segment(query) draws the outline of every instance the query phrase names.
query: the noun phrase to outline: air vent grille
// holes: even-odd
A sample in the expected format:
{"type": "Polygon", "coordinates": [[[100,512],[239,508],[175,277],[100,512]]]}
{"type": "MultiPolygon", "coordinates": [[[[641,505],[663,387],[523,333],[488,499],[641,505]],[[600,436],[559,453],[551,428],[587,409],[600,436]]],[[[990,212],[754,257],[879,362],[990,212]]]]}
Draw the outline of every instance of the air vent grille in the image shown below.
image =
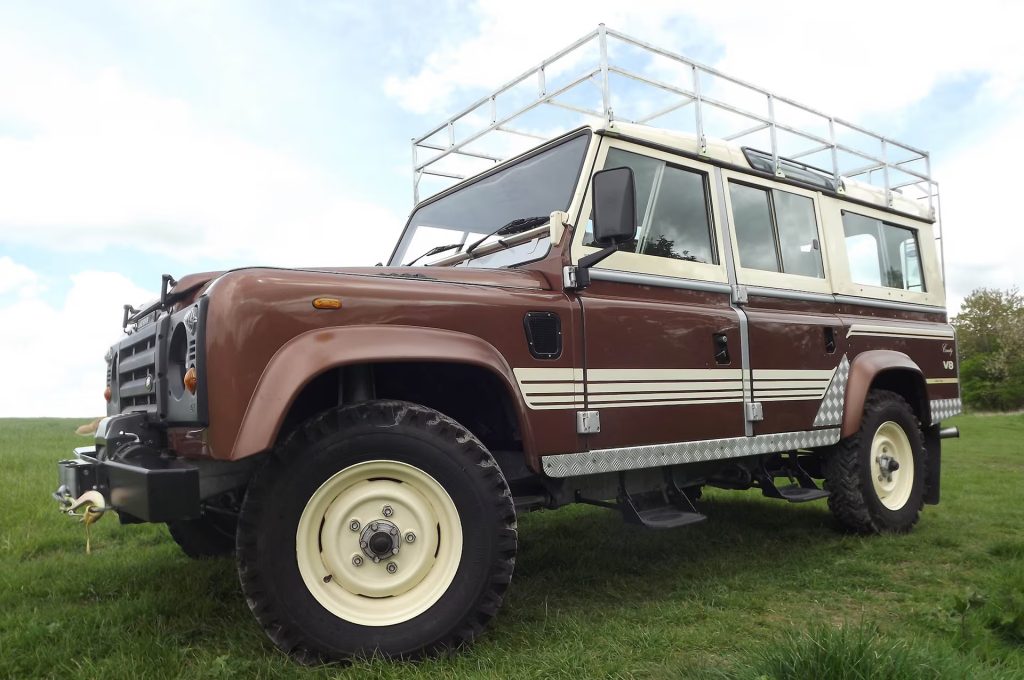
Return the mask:
{"type": "Polygon", "coordinates": [[[530,312],[525,315],[524,324],[527,342],[532,356],[539,359],[555,359],[560,356],[562,347],[562,336],[560,318],[557,314],[550,312],[530,312]]]}

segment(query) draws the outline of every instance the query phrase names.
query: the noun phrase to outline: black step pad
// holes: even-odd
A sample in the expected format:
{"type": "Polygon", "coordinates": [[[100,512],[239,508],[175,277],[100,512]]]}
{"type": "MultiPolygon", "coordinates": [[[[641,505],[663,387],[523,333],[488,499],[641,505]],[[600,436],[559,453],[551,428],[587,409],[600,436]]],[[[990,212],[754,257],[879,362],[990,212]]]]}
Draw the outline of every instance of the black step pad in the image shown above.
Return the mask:
{"type": "Polygon", "coordinates": [[[775,487],[781,497],[793,503],[806,502],[828,497],[830,492],[822,489],[812,488],[806,488],[797,484],[794,484],[782,487],[775,487]]]}
{"type": "Polygon", "coordinates": [[[662,506],[639,511],[635,515],[642,525],[649,528],[662,529],[674,528],[696,523],[706,520],[706,516],[700,513],[683,511],[671,506],[662,506]]]}

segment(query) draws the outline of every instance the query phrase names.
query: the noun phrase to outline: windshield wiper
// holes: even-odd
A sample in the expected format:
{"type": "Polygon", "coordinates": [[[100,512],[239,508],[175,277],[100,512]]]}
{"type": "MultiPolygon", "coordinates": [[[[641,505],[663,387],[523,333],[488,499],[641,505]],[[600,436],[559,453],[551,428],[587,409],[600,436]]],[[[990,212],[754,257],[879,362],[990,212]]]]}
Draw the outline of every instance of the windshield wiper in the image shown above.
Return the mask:
{"type": "Polygon", "coordinates": [[[457,243],[453,244],[443,245],[434,247],[402,266],[411,266],[413,265],[422,258],[434,255],[461,247],[463,243],[457,243]]]}
{"type": "MultiPolygon", "coordinates": [[[[535,216],[512,220],[506,224],[473,243],[465,250],[464,254],[469,255],[476,248],[492,236],[506,236],[521,233],[540,225],[549,220],[551,216],[535,216]]],[[[499,239],[499,242],[505,245],[504,242],[499,239]]]]}

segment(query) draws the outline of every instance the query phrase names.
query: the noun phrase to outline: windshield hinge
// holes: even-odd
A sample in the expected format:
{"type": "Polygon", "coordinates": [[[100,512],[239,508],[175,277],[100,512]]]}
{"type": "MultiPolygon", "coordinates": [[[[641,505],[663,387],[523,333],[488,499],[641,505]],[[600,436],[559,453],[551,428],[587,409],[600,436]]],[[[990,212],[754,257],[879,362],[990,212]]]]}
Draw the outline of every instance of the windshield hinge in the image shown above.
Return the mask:
{"type": "Polygon", "coordinates": [[[577,266],[565,266],[563,269],[563,287],[568,290],[576,289],[579,287],[578,283],[577,266]]]}

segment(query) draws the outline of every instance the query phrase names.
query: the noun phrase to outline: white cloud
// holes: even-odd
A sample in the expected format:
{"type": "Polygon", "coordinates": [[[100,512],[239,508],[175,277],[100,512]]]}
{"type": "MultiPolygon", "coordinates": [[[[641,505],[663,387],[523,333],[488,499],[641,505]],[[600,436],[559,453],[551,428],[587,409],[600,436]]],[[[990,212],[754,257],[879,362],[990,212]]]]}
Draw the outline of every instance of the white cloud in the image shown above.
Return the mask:
{"type": "MultiPolygon", "coordinates": [[[[70,287],[64,300],[55,306],[36,295],[28,295],[0,305],[0,355],[7,358],[4,369],[6,389],[0,392],[0,417],[33,416],[65,416],[96,417],[104,413],[105,405],[102,395],[105,385],[103,355],[119,334],[123,303],[153,299],[155,294],[137,287],[125,277],[117,273],[89,270],[72,275],[70,287]]],[[[24,266],[12,263],[21,270],[28,270],[24,266]]],[[[40,278],[33,273],[33,280],[40,278]]]]}
{"type": "Polygon", "coordinates": [[[1011,157],[1010,147],[1024,138],[1024,120],[1016,118],[995,129],[986,138],[938,164],[936,174],[941,178],[942,212],[950,310],[957,309],[965,296],[977,287],[1008,288],[1012,286],[1024,287],[1021,259],[1024,248],[1024,221],[1015,209],[1013,198],[1018,190],[1016,183],[1015,159],[1011,157]]]}
{"type": "Polygon", "coordinates": [[[0,240],[80,251],[126,246],[188,259],[208,257],[284,265],[337,264],[367,264],[387,255],[401,221],[391,210],[345,194],[345,187],[334,176],[289,154],[251,142],[239,135],[204,123],[183,100],[153,94],[128,83],[118,69],[81,73],[69,65],[53,63],[10,42],[0,44],[0,63],[20,63],[20,68],[0,69],[0,91],[18,94],[0,99],[0,115],[23,125],[22,135],[0,135],[0,185],[4,200],[0,215],[0,240]]]}
{"type": "Polygon", "coordinates": [[[29,268],[15,262],[9,256],[1,256],[0,261],[0,296],[12,294],[21,297],[26,297],[37,293],[40,289],[40,281],[38,275],[29,268]]]}

